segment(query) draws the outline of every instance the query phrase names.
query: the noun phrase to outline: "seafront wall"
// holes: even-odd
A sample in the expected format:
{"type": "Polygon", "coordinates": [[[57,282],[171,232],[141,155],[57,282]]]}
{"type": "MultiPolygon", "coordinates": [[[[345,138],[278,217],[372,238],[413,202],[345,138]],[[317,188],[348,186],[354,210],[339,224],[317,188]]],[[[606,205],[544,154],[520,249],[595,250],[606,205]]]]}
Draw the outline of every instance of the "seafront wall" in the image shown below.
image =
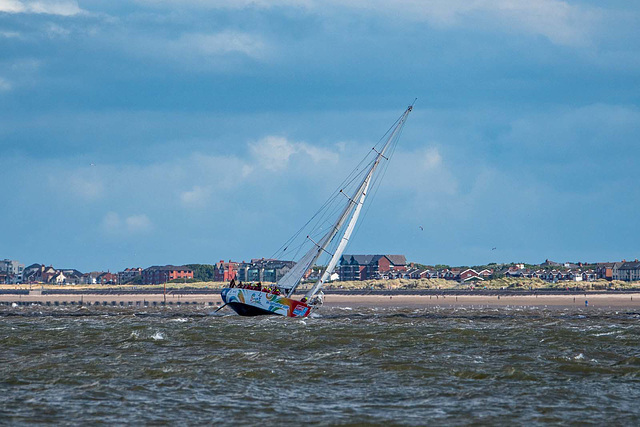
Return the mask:
{"type": "MultiPolygon", "coordinates": [[[[601,307],[640,310],[640,291],[585,292],[581,291],[470,291],[396,290],[359,292],[339,290],[326,292],[325,305],[331,307],[403,307],[411,308],[460,306],[465,307],[501,307],[510,306],[543,307],[601,307]]],[[[220,294],[216,291],[205,292],[201,290],[173,292],[164,293],[160,291],[140,293],[132,291],[90,291],[66,293],[58,291],[12,291],[0,291],[0,306],[30,306],[34,305],[52,307],[60,306],[113,307],[207,307],[216,308],[222,304],[220,294]]]]}

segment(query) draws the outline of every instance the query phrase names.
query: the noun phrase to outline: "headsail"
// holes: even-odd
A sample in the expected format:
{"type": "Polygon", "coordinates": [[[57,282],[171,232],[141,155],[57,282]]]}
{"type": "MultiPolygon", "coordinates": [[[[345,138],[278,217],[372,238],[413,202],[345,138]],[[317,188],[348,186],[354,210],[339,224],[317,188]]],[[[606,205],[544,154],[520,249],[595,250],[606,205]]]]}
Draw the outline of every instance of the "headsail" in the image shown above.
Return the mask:
{"type": "MultiPolygon", "coordinates": [[[[314,245],[277,283],[277,286],[288,294],[293,292],[305,274],[313,265],[322,252],[318,247],[314,245]]],[[[323,244],[329,236],[328,232],[321,240],[318,245],[323,244]]]]}

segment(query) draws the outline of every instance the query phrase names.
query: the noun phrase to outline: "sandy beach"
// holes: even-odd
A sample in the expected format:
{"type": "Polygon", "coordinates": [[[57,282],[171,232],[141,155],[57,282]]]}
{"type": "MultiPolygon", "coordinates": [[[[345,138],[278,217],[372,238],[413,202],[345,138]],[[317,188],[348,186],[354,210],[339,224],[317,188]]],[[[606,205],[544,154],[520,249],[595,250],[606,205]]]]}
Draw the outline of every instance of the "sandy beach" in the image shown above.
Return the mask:
{"type": "MultiPolygon", "coordinates": [[[[495,307],[516,306],[539,307],[587,307],[640,309],[640,292],[615,294],[607,293],[598,293],[555,295],[413,295],[349,295],[327,294],[325,298],[325,306],[335,307],[429,307],[434,306],[447,307],[452,306],[471,307],[495,307]]],[[[223,303],[218,293],[190,294],[172,293],[165,296],[161,294],[94,294],[90,293],[78,294],[48,294],[42,295],[32,291],[29,295],[0,294],[0,303],[14,303],[23,304],[33,303],[47,305],[65,305],[69,304],[80,305],[132,306],[161,305],[165,300],[167,305],[197,305],[218,306],[223,303]]]]}
{"type": "Polygon", "coordinates": [[[640,293],[634,294],[619,294],[593,293],[595,294],[565,295],[510,295],[506,296],[468,295],[437,295],[410,295],[388,296],[350,295],[325,295],[325,305],[332,306],[382,306],[389,307],[394,306],[403,307],[450,306],[479,307],[523,306],[534,307],[585,307],[587,301],[589,307],[630,308],[640,308],[640,293]]]}

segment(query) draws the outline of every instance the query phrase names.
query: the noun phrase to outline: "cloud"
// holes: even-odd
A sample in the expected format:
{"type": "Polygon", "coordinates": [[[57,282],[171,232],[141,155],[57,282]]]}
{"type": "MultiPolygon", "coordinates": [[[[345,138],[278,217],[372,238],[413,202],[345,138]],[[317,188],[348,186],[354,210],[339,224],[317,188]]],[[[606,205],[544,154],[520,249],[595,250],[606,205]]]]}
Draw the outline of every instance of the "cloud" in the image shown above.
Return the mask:
{"type": "Polygon", "coordinates": [[[410,151],[399,151],[394,154],[384,185],[396,191],[402,191],[419,198],[431,198],[435,195],[440,194],[452,196],[458,193],[459,189],[458,179],[453,173],[454,168],[444,161],[437,146],[431,146],[426,148],[410,151]]]}
{"type": "Polygon", "coordinates": [[[127,231],[132,232],[141,232],[150,230],[152,225],[151,222],[147,216],[143,214],[138,215],[133,215],[126,218],[124,222],[126,227],[127,231]]]}
{"type": "Polygon", "coordinates": [[[270,136],[250,145],[250,150],[252,155],[264,168],[273,171],[283,170],[287,165],[290,158],[297,150],[296,146],[283,137],[270,136]]]}
{"type": "Polygon", "coordinates": [[[210,9],[238,9],[253,8],[264,9],[287,6],[296,7],[305,7],[310,8],[315,6],[315,1],[311,0],[138,0],[138,3],[153,5],[161,5],[172,6],[176,4],[188,5],[194,7],[210,9]]]}
{"type": "Polygon", "coordinates": [[[0,12],[13,13],[24,13],[45,14],[65,16],[71,16],[83,13],[83,11],[78,5],[77,1],[69,0],[62,0],[58,1],[52,0],[40,0],[36,1],[24,0],[0,0],[0,12]]]}
{"type": "Polygon", "coordinates": [[[4,91],[8,91],[12,89],[12,86],[10,82],[5,79],[1,77],[0,78],[0,92],[4,91]]]}
{"type": "Polygon", "coordinates": [[[583,7],[558,0],[433,0],[429,1],[403,0],[392,2],[381,0],[356,0],[349,2],[349,7],[399,17],[404,20],[423,22],[442,27],[462,26],[467,28],[479,27],[486,30],[493,30],[497,27],[514,31],[544,36],[554,43],[564,45],[575,45],[584,43],[598,14],[595,10],[588,10],[583,7]]]}
{"type": "Polygon", "coordinates": [[[104,217],[101,223],[101,227],[104,232],[111,234],[143,233],[152,230],[152,224],[149,218],[144,214],[131,215],[123,218],[116,212],[108,212],[104,217]]]}
{"type": "Polygon", "coordinates": [[[224,31],[224,32],[208,34],[204,33],[186,34],[182,35],[178,40],[170,43],[170,47],[175,51],[184,51],[203,56],[218,56],[236,53],[242,54],[248,57],[256,59],[260,59],[264,57],[268,47],[261,37],[252,34],[234,31],[224,31]]]}
{"type": "Polygon", "coordinates": [[[45,34],[50,38],[66,37],[70,35],[72,31],[59,25],[57,25],[53,23],[50,23],[46,26],[45,30],[45,34]]]}
{"type": "Polygon", "coordinates": [[[180,193],[180,199],[183,205],[190,207],[199,207],[204,205],[209,199],[211,195],[211,189],[203,187],[196,185],[191,190],[180,193]]]}
{"type": "MultiPolygon", "coordinates": [[[[187,32],[173,36],[150,37],[146,34],[142,35],[135,31],[126,31],[119,35],[126,50],[137,57],[144,56],[163,62],[170,62],[182,67],[186,67],[190,70],[242,70],[247,61],[266,61],[274,50],[272,46],[262,35],[247,32],[227,30],[215,33],[187,32]]],[[[172,34],[169,30],[166,34],[172,34]]]]}
{"type": "Polygon", "coordinates": [[[84,177],[77,175],[75,175],[69,178],[69,189],[74,193],[82,198],[90,200],[94,200],[99,198],[103,195],[104,191],[104,185],[100,181],[93,179],[87,179],[84,177]]]}
{"type": "Polygon", "coordinates": [[[1,37],[10,38],[20,38],[21,36],[22,35],[18,32],[12,31],[0,31],[0,35],[1,37]]]}
{"type": "Polygon", "coordinates": [[[270,171],[279,171],[285,169],[288,165],[289,161],[294,155],[298,154],[308,158],[314,163],[320,163],[324,162],[335,163],[338,159],[337,153],[323,148],[318,147],[302,142],[291,142],[284,137],[274,136],[267,136],[259,141],[249,144],[250,152],[252,156],[262,167],[270,171]]]}
{"type": "Polygon", "coordinates": [[[228,0],[207,1],[197,0],[161,0],[144,2],[148,4],[163,5],[177,4],[209,9],[265,9],[289,7],[324,16],[342,15],[346,11],[375,14],[389,20],[423,22],[440,27],[462,27],[469,28],[480,27],[486,30],[502,29],[544,36],[554,43],[564,45],[582,45],[586,42],[594,22],[598,19],[599,13],[597,9],[588,9],[582,6],[559,0],[397,0],[391,2],[387,0],[351,0],[347,2],[339,0],[278,0],[274,1],[228,0]]]}
{"type": "Polygon", "coordinates": [[[86,202],[92,202],[101,200],[105,193],[104,179],[103,174],[106,170],[101,171],[93,168],[80,168],[76,169],[68,168],[57,169],[61,166],[57,163],[55,167],[49,167],[47,173],[47,177],[50,188],[55,191],[60,193],[66,197],[70,195],[86,202]]]}
{"type": "Polygon", "coordinates": [[[424,151],[423,155],[424,161],[423,165],[426,169],[430,169],[438,167],[442,162],[442,158],[440,154],[438,148],[432,147],[424,151]]]}

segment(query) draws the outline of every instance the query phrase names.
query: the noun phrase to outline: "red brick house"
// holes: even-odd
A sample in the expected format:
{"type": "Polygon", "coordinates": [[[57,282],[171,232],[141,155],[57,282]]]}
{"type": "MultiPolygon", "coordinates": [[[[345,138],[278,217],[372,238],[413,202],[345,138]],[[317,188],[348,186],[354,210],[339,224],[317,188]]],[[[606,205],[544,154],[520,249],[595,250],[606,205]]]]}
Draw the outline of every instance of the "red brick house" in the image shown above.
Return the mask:
{"type": "Polygon", "coordinates": [[[219,282],[228,282],[236,278],[239,264],[238,262],[232,262],[230,259],[229,262],[224,262],[222,259],[219,263],[215,264],[214,277],[214,281],[219,282]]]}
{"type": "Polygon", "coordinates": [[[476,271],[473,269],[466,269],[460,273],[460,281],[463,282],[471,280],[484,280],[482,276],[476,271]]]}
{"type": "Polygon", "coordinates": [[[101,274],[97,279],[97,283],[102,284],[117,284],[118,282],[118,276],[119,275],[108,272],[101,274]]]}
{"type": "Polygon", "coordinates": [[[143,284],[161,284],[177,279],[193,279],[193,270],[185,266],[179,266],[167,265],[165,266],[152,266],[142,271],[142,278],[143,284]]]}
{"type": "Polygon", "coordinates": [[[607,262],[605,263],[598,263],[596,267],[596,272],[598,280],[599,279],[605,279],[610,281],[613,280],[613,268],[615,264],[615,263],[611,262],[607,262]]]}

